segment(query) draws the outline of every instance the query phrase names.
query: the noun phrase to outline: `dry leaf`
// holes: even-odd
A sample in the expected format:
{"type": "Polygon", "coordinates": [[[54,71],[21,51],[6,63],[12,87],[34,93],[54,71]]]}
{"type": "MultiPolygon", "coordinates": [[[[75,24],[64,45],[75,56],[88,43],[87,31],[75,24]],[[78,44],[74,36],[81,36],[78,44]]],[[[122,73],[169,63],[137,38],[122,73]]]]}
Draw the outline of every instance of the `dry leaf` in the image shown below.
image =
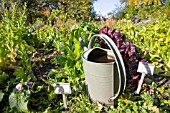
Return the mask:
{"type": "MultiPolygon", "coordinates": [[[[121,95],[121,99],[126,103],[130,102],[128,101],[130,100],[126,99],[122,96],[121,95]]],[[[130,97],[129,96],[129,98],[130,98],[130,97]]]]}
{"type": "Polygon", "coordinates": [[[158,110],[157,106],[150,105],[146,106],[148,107],[148,110],[152,110],[156,113],[159,113],[159,108],[158,110]]]}

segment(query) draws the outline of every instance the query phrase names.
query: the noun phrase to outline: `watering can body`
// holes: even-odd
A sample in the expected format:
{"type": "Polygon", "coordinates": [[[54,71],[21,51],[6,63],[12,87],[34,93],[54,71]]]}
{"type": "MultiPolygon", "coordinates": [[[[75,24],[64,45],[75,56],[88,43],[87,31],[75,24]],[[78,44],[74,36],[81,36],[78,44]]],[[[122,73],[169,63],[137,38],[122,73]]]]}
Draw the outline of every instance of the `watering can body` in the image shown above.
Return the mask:
{"type": "Polygon", "coordinates": [[[117,66],[115,62],[102,63],[94,62],[88,60],[84,58],[83,57],[84,66],[84,70],[85,76],[86,86],[88,93],[93,101],[99,101],[108,105],[113,105],[113,101],[109,101],[109,97],[110,99],[112,95],[113,97],[115,92],[116,93],[118,90],[119,79],[117,70],[117,66]]]}
{"type": "Polygon", "coordinates": [[[120,54],[119,51],[114,43],[111,39],[111,38],[105,35],[97,34],[99,35],[94,35],[91,39],[88,46],[88,49],[82,54],[83,62],[84,69],[85,79],[86,84],[88,93],[93,101],[97,102],[98,101],[104,103],[108,105],[112,105],[114,104],[114,100],[120,95],[121,95],[125,88],[126,82],[126,76],[124,64],[120,54]],[[96,37],[104,38],[102,39],[108,44],[111,49],[111,50],[100,48],[97,47],[93,48],[94,41],[96,37]],[[111,58],[105,58],[109,55],[114,56],[111,58]],[[101,56],[102,58],[102,59],[100,58],[101,56]],[[97,59],[98,57],[99,59],[99,60],[97,59]]]}

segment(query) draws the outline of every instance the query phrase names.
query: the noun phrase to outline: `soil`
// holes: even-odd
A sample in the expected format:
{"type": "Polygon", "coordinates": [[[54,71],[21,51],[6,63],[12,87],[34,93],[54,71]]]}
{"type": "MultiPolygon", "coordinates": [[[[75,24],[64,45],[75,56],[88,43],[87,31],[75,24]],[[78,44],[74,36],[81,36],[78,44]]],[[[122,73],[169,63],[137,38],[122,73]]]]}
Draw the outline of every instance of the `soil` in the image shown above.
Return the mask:
{"type": "Polygon", "coordinates": [[[164,87],[165,88],[165,92],[162,94],[161,95],[164,99],[169,100],[170,100],[170,93],[169,96],[166,96],[167,91],[166,93],[166,91],[170,88],[170,77],[166,77],[156,76],[154,78],[155,83],[156,83],[158,88],[164,87]]]}
{"type": "Polygon", "coordinates": [[[33,72],[36,77],[40,80],[43,78],[47,78],[48,77],[48,73],[52,70],[50,69],[55,69],[59,67],[55,64],[52,64],[51,61],[56,55],[59,55],[59,52],[55,51],[53,48],[49,50],[45,50],[44,48],[41,48],[37,50],[38,51],[34,53],[33,57],[32,62],[34,66],[33,67],[33,72]]]}

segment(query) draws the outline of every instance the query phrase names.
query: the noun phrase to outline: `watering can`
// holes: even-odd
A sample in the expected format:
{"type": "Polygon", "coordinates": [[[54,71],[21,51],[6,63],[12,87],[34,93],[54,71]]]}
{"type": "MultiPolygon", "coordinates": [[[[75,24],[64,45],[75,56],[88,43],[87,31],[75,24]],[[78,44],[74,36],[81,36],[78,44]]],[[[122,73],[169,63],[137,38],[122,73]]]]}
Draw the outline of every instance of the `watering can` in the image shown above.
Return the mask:
{"type": "Polygon", "coordinates": [[[118,98],[123,92],[125,90],[126,82],[126,75],[124,63],[120,53],[117,47],[110,37],[106,36],[108,35],[101,34],[97,34],[93,36],[92,36],[89,42],[88,47],[88,48],[85,47],[82,39],[79,40],[82,46],[84,46],[84,51],[82,55],[84,69],[85,79],[87,90],[90,97],[94,102],[99,102],[104,103],[107,105],[114,105],[114,100],[118,98]],[[93,47],[95,42],[95,40],[98,36],[99,37],[103,39],[107,44],[110,48],[110,51],[109,49],[105,49],[98,47],[93,47]]]}

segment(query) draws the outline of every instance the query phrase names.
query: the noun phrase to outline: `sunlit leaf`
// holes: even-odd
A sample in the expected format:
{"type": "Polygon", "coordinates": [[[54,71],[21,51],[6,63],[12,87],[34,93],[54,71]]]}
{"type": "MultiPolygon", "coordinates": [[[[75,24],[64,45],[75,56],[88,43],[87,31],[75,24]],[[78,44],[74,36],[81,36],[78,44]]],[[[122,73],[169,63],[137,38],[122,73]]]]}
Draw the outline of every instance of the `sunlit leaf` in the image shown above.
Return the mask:
{"type": "Polygon", "coordinates": [[[9,102],[10,108],[14,108],[14,107],[18,109],[18,111],[24,112],[28,112],[27,104],[28,102],[24,96],[20,94],[15,94],[17,93],[12,92],[9,97],[9,102]]]}
{"type": "Polygon", "coordinates": [[[165,74],[160,74],[163,76],[170,76],[170,71],[166,71],[168,72],[165,72],[165,74]]]}
{"type": "Polygon", "coordinates": [[[76,56],[75,60],[79,60],[77,59],[80,58],[80,55],[79,55],[81,51],[80,52],[81,48],[80,43],[75,37],[74,40],[74,46],[75,44],[74,53],[75,57],[76,56]]]}
{"type": "Polygon", "coordinates": [[[164,94],[165,88],[164,86],[161,87],[156,89],[159,91],[160,91],[161,95],[163,92],[164,94]]]}
{"type": "Polygon", "coordinates": [[[63,67],[64,67],[66,59],[66,58],[60,55],[56,56],[57,57],[53,60],[56,60],[54,62],[61,65],[63,67]]]}
{"type": "Polygon", "coordinates": [[[2,101],[4,94],[0,89],[0,103],[2,101]]]}
{"type": "Polygon", "coordinates": [[[17,95],[13,92],[12,92],[9,97],[9,102],[10,108],[18,107],[17,106],[17,95]]]}
{"type": "Polygon", "coordinates": [[[122,96],[121,95],[121,99],[126,103],[128,103],[130,100],[127,99],[122,96]]]}
{"type": "Polygon", "coordinates": [[[154,28],[155,31],[159,29],[159,26],[157,25],[155,25],[154,28]]]}
{"type": "Polygon", "coordinates": [[[28,102],[24,96],[23,95],[19,95],[20,97],[19,96],[17,102],[18,104],[17,109],[18,107],[19,111],[26,112],[28,112],[27,104],[28,102]]]}
{"type": "Polygon", "coordinates": [[[170,68],[170,58],[166,65],[170,68]]]}
{"type": "Polygon", "coordinates": [[[160,113],[159,110],[159,108],[157,106],[149,105],[147,106],[148,110],[151,110],[155,112],[153,113],[160,113]]]}
{"type": "Polygon", "coordinates": [[[8,73],[7,75],[4,71],[1,75],[0,73],[0,82],[4,82],[8,77],[8,73]]]}

